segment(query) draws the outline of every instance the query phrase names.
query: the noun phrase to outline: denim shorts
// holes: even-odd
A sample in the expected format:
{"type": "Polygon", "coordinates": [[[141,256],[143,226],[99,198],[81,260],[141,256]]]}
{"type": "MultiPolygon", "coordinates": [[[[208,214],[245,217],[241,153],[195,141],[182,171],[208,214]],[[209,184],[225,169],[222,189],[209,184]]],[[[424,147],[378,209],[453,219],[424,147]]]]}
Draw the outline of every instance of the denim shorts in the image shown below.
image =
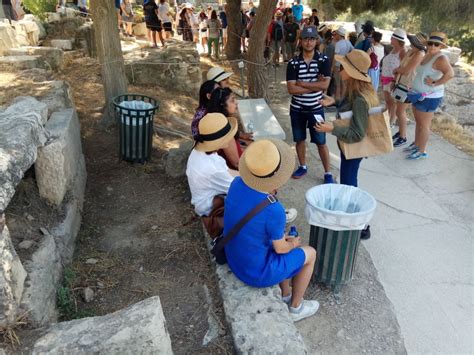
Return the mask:
{"type": "Polygon", "coordinates": [[[440,105],[442,101],[443,97],[438,97],[440,98],[425,98],[421,101],[416,101],[418,102],[413,103],[413,105],[418,111],[423,112],[434,112],[440,105]]]}
{"type": "Polygon", "coordinates": [[[294,142],[306,141],[306,129],[309,129],[310,136],[311,138],[311,142],[318,145],[322,145],[326,144],[326,134],[318,132],[313,128],[316,122],[314,115],[317,114],[321,115],[324,119],[324,111],[322,110],[311,112],[301,112],[290,108],[290,114],[293,137],[294,142]]]}

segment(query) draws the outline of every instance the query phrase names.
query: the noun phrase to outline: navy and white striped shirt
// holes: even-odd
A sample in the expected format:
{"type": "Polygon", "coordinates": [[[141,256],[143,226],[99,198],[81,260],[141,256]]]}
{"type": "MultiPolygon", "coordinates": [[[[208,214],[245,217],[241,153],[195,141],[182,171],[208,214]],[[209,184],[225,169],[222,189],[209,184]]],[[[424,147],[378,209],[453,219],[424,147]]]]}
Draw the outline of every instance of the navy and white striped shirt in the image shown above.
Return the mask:
{"type": "MultiPolygon", "coordinates": [[[[318,75],[322,74],[325,77],[330,77],[331,73],[330,62],[326,56],[319,53],[320,52],[315,51],[314,56],[309,65],[305,62],[302,54],[290,60],[287,66],[287,81],[295,81],[314,82],[318,81],[318,75]]],[[[323,92],[319,91],[313,92],[304,94],[292,95],[291,108],[298,111],[317,111],[322,109],[322,106],[318,102],[323,99],[323,92]]]]}

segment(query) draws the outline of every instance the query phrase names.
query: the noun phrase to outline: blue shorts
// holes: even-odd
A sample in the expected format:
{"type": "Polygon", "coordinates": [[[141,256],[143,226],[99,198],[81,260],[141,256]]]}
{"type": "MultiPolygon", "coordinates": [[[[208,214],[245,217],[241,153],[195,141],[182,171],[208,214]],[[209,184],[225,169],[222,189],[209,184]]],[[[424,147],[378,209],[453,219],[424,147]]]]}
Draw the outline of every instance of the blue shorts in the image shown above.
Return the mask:
{"type": "Polygon", "coordinates": [[[326,134],[318,132],[313,128],[316,122],[314,115],[316,114],[321,115],[324,119],[324,111],[322,110],[311,112],[301,112],[290,108],[290,114],[293,137],[294,142],[306,141],[306,129],[309,129],[310,137],[312,143],[319,145],[326,145],[326,134]]]}
{"type": "Polygon", "coordinates": [[[441,103],[443,98],[439,97],[440,98],[425,98],[421,101],[416,101],[418,102],[413,103],[413,105],[418,111],[423,112],[434,112],[439,107],[441,103]]]}

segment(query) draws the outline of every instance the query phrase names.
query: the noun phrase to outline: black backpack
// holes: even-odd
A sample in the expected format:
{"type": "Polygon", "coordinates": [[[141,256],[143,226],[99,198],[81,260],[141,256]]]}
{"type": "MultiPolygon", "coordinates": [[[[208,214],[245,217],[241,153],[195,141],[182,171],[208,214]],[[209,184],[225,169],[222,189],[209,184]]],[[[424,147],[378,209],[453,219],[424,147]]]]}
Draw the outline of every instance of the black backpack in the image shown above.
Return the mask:
{"type": "Polygon", "coordinates": [[[282,26],[277,22],[274,22],[273,24],[272,35],[273,36],[271,36],[274,41],[279,41],[283,39],[283,30],[282,26]]]}
{"type": "Polygon", "coordinates": [[[290,42],[292,43],[296,41],[297,35],[297,29],[298,27],[293,23],[291,24],[286,24],[285,29],[285,40],[286,42],[290,42]]]}

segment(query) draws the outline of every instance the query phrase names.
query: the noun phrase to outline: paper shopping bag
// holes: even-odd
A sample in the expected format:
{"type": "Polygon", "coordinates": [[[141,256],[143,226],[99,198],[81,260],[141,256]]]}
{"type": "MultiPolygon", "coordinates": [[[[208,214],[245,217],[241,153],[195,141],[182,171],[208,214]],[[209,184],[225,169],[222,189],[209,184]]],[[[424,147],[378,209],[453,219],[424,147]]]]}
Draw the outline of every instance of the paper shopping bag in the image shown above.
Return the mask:
{"type": "MultiPolygon", "coordinates": [[[[369,110],[368,125],[365,137],[360,142],[354,143],[345,143],[340,140],[338,140],[341,149],[347,159],[361,158],[389,153],[393,151],[393,144],[390,127],[390,120],[387,112],[381,112],[371,113],[369,110]]],[[[337,121],[337,126],[349,126],[352,119],[342,119],[337,121]]],[[[348,115],[341,114],[343,117],[348,115]]]]}

